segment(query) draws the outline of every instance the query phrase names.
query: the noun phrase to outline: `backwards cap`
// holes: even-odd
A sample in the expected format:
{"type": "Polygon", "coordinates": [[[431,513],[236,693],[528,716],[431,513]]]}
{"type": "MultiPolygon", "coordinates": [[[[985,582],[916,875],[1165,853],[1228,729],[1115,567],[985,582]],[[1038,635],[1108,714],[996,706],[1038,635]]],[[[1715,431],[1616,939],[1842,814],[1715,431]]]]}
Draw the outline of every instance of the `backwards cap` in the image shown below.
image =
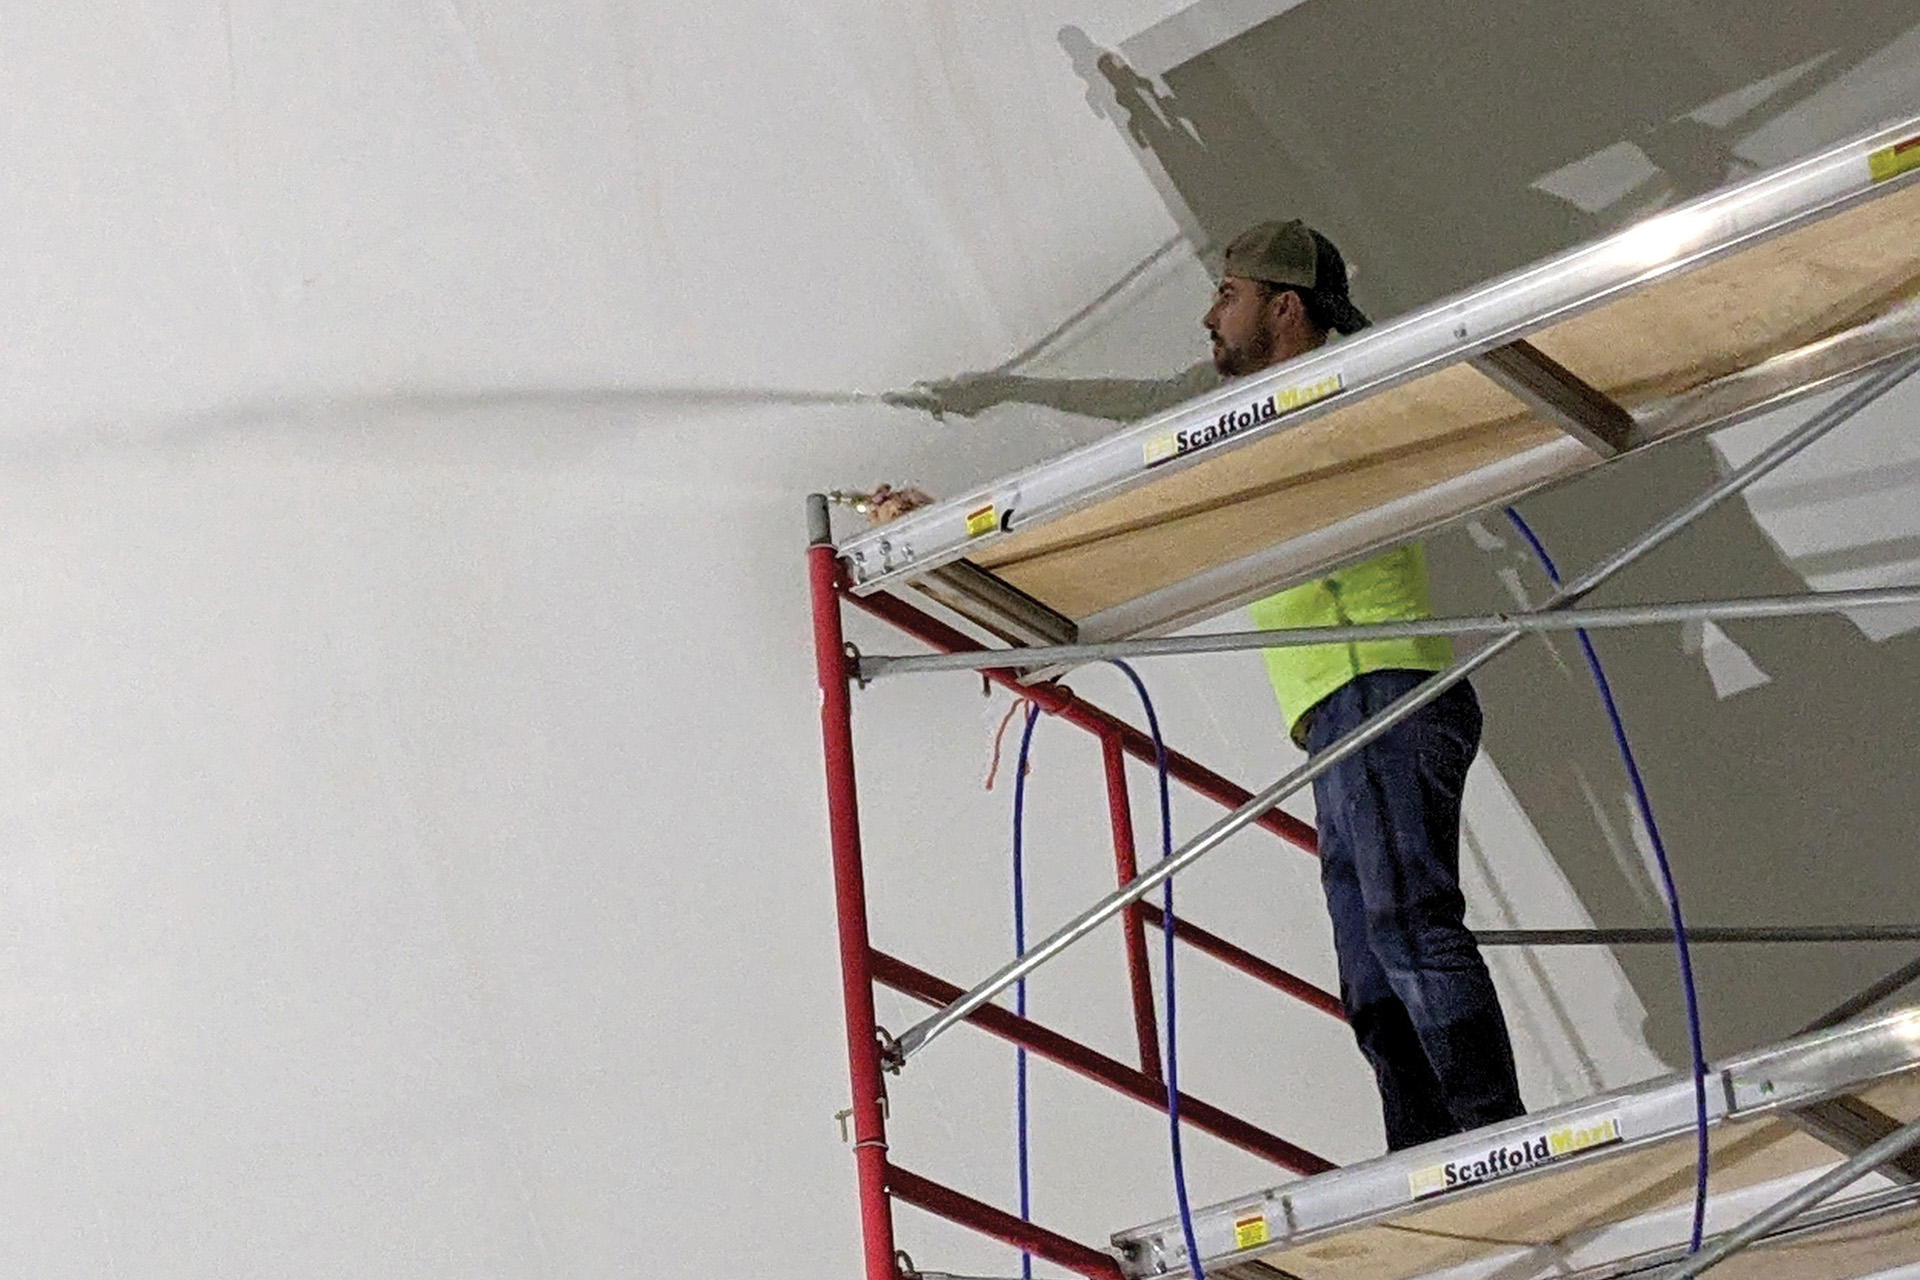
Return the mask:
{"type": "Polygon", "coordinates": [[[1354,333],[1371,323],[1349,298],[1347,272],[1343,258],[1331,241],[1299,220],[1262,222],[1243,232],[1232,241],[1226,251],[1223,268],[1225,274],[1300,290],[1308,295],[1332,328],[1343,334],[1354,333]]]}

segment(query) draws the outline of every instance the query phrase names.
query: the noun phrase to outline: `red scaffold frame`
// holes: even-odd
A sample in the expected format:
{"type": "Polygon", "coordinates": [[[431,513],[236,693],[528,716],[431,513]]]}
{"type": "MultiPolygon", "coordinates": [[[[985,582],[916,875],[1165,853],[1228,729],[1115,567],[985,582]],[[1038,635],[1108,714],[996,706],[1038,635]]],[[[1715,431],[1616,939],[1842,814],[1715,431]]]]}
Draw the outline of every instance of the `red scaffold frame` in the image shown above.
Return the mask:
{"type": "MultiPolygon", "coordinates": [[[[965,633],[889,594],[854,595],[827,531],[817,528],[808,558],[851,1092],[851,1132],[858,1182],[865,1280],[903,1280],[894,1238],[891,1204],[900,1200],[1094,1280],[1121,1280],[1113,1255],[1055,1233],[911,1172],[892,1162],[887,1143],[882,1044],[873,1000],[876,983],[938,1008],[963,995],[961,988],[873,947],[869,935],[851,722],[855,660],[845,640],[842,609],[848,603],[943,653],[985,649],[965,633]]],[[[1126,967],[1140,1065],[1132,1066],[994,1004],[970,1013],[967,1022],[1114,1091],[1163,1111],[1167,1103],[1147,956],[1146,928],[1172,928],[1176,939],[1332,1017],[1345,1017],[1338,997],[1178,916],[1168,921],[1158,908],[1136,901],[1124,913],[1126,967]]],[[[1058,684],[1022,685],[1009,670],[988,670],[983,676],[1037,705],[1042,712],[1092,733],[1101,743],[1117,882],[1124,887],[1138,875],[1125,765],[1128,756],[1151,763],[1157,756],[1151,737],[1058,684]]],[[[1332,1169],[1331,1161],[1182,1092],[1178,1108],[1183,1122],[1303,1176],[1332,1169]]],[[[1170,778],[1231,809],[1244,805],[1253,794],[1171,749],[1165,757],[1170,778]]],[[[1316,850],[1313,827],[1277,809],[1261,815],[1258,824],[1310,854],[1316,850]]]]}

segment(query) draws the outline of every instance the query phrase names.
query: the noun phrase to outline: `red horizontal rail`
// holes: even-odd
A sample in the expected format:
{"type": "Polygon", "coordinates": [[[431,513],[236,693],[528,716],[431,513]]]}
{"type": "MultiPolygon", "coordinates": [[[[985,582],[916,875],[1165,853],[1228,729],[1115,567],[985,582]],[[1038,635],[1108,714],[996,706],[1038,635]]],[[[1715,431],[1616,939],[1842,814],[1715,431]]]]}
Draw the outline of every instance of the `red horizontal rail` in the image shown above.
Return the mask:
{"type": "MultiPolygon", "coordinates": [[[[1165,1083],[1029,1019],[989,1003],[968,1016],[967,1021],[1074,1072],[1164,1112],[1166,1107],[1165,1083]]],[[[1181,1120],[1292,1172],[1307,1175],[1335,1168],[1332,1162],[1210,1104],[1183,1094],[1179,1095],[1181,1120]]],[[[871,953],[874,980],[935,1007],[945,1006],[965,993],[962,989],[906,962],[876,950],[871,953]]]]}
{"type": "MultiPolygon", "coordinates": [[[[1341,1000],[1336,996],[1207,930],[1176,915],[1174,919],[1174,934],[1176,938],[1252,977],[1344,1021],[1345,1013],[1341,1000]]],[[[1165,916],[1160,908],[1150,903],[1139,903],[1146,923],[1164,929],[1165,916]]]]}
{"type": "Polygon", "coordinates": [[[1112,1256],[1048,1230],[890,1163],[886,1173],[886,1189],[893,1197],[996,1239],[1093,1280],[1124,1280],[1123,1271],[1112,1256]]]}
{"type": "MultiPolygon", "coordinates": [[[[1020,683],[1011,670],[991,669],[981,673],[985,678],[1037,703],[1044,710],[1099,736],[1116,734],[1127,753],[1152,765],[1156,757],[1151,736],[1080,698],[1065,686],[1055,683],[1028,685],[1020,683]]],[[[960,631],[886,593],[859,596],[847,593],[845,598],[864,611],[943,652],[986,652],[986,647],[960,631]]],[[[1178,752],[1167,749],[1168,775],[1192,790],[1233,810],[1253,799],[1253,794],[1178,752]]],[[[1311,854],[1317,850],[1316,837],[1312,826],[1278,809],[1268,809],[1255,822],[1311,854]]]]}

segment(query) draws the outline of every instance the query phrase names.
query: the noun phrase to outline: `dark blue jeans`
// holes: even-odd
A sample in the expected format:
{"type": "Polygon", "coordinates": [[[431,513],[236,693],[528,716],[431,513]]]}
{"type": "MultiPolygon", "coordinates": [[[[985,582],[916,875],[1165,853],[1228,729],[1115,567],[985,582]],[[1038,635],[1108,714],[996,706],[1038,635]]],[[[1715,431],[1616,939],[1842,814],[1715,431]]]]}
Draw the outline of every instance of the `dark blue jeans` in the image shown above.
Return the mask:
{"type": "MultiPolygon", "coordinates": [[[[1389,1148],[1396,1150],[1523,1114],[1509,1036],[1487,968],[1464,921],[1465,904],[1459,885],[1459,827],[1464,783],[1481,736],[1481,712],[1471,689],[1464,681],[1363,750],[1316,779],[1314,783],[1323,884],[1333,925],[1343,1000],[1353,1032],[1379,1083],[1389,1148]]],[[[1428,673],[1387,669],[1362,675],[1325,698],[1311,713],[1306,746],[1314,754],[1421,682],[1428,673]]]]}

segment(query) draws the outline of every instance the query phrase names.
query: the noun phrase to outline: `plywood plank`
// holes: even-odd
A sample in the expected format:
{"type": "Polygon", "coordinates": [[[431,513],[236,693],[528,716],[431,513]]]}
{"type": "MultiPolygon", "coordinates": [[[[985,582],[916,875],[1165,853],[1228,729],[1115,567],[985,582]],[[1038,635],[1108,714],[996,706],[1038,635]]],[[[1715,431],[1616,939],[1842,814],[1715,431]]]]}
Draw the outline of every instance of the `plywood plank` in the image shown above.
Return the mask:
{"type": "Polygon", "coordinates": [[[1737,1254],[1710,1272],[1718,1280],[1834,1280],[1838,1277],[1870,1276],[1920,1259],[1920,1207],[1840,1225],[1737,1254]]]}
{"type": "Polygon", "coordinates": [[[1095,506],[1025,530],[987,549],[987,563],[1006,564],[1128,530],[1151,527],[1215,505],[1224,493],[1244,494],[1281,485],[1308,483],[1374,455],[1401,455],[1431,439],[1441,439],[1476,427],[1524,419],[1528,412],[1519,401],[1468,368],[1456,367],[1428,376],[1248,445],[1219,453],[1191,467],[1095,506]]]}
{"type": "MultiPolygon", "coordinates": [[[[1391,1220],[1261,1254],[1259,1259],[1303,1280],[1404,1280],[1515,1248],[1549,1249],[1570,1237],[1690,1201],[1693,1189],[1693,1145],[1690,1133],[1660,1143],[1611,1155],[1421,1208],[1413,1206],[1391,1220]]],[[[1778,1116],[1767,1116],[1717,1127],[1711,1135],[1711,1185],[1717,1193],[1735,1190],[1832,1165],[1840,1155],[1778,1116]]],[[[1751,1273],[1797,1277],[1853,1275],[1858,1271],[1812,1269],[1858,1256],[1878,1258],[1892,1248],[1895,1262],[1920,1259],[1920,1235],[1885,1241],[1871,1227],[1837,1230],[1831,1251],[1813,1240],[1766,1251],[1800,1270],[1751,1273]]],[[[1881,1082],[1860,1095],[1890,1115],[1903,1120],[1920,1113],[1920,1070],[1881,1082]]]]}
{"type": "Polygon", "coordinates": [[[1176,474],[1161,484],[1134,491],[1096,509],[1056,521],[991,548],[980,563],[1075,619],[1231,560],[1549,441],[1559,433],[1529,417],[1518,401],[1469,368],[1458,365],[1176,474]]]}
{"type": "MultiPolygon", "coordinates": [[[[1241,447],[1072,515],[1026,530],[985,550],[978,561],[1060,612],[1078,620],[1553,439],[1557,430],[1528,416],[1520,404],[1468,367],[1455,366],[1241,447]]],[[[1860,323],[1920,293],[1920,184],[1914,184],[1702,267],[1666,279],[1534,335],[1542,350],[1628,405],[1683,391],[1860,323]]]]}
{"type": "Polygon", "coordinates": [[[1920,185],[1913,185],[1627,295],[1603,307],[1548,328],[1531,339],[1538,347],[1628,405],[1687,390],[1858,324],[1920,291],[1920,185]]]}
{"type": "MultiPolygon", "coordinates": [[[[1402,1280],[1514,1247],[1545,1247],[1567,1237],[1690,1200],[1694,1181],[1692,1137],[1686,1136],[1410,1213],[1391,1221],[1261,1256],[1304,1280],[1402,1280]]],[[[1721,1192],[1828,1165],[1837,1158],[1829,1149],[1781,1120],[1769,1120],[1717,1129],[1712,1136],[1712,1186],[1721,1192]]]]}
{"type": "Polygon", "coordinates": [[[1910,1072],[1892,1078],[1860,1093],[1862,1099],[1888,1116],[1903,1123],[1920,1117],[1920,1072],[1910,1072]]]}

